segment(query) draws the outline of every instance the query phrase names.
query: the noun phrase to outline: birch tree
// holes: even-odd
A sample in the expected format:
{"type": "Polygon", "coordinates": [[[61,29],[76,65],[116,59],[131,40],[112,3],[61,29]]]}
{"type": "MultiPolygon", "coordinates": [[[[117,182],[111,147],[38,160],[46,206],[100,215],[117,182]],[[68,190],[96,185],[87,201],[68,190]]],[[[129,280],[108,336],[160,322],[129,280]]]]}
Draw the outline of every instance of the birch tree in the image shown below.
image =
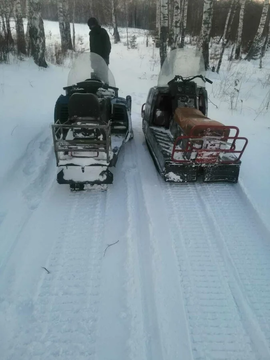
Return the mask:
{"type": "Polygon", "coordinates": [[[175,0],[174,3],[174,10],[173,29],[173,40],[171,48],[174,49],[175,49],[178,47],[180,34],[181,20],[181,1],[183,0],[175,0]]]}
{"type": "Polygon", "coordinates": [[[188,4],[188,0],[182,0],[182,10],[183,12],[181,24],[181,35],[180,44],[180,48],[183,48],[185,43],[185,39],[187,23],[187,18],[188,4]]]}
{"type": "Polygon", "coordinates": [[[45,58],[46,43],[45,42],[45,34],[43,20],[41,16],[41,9],[40,0],[29,0],[29,35],[31,55],[33,56],[35,62],[38,66],[46,68],[47,64],[45,58]]]}
{"type": "Polygon", "coordinates": [[[263,45],[263,41],[264,39],[262,35],[266,24],[267,17],[269,6],[269,0],[264,0],[264,2],[260,20],[256,35],[255,36],[246,57],[246,60],[257,59],[258,59],[262,50],[263,45]]]}
{"type": "Polygon", "coordinates": [[[160,34],[160,30],[161,24],[160,26],[161,16],[161,0],[156,0],[156,29],[158,33],[159,36],[160,34]]]}
{"type": "Polygon", "coordinates": [[[16,23],[17,43],[17,47],[18,53],[25,54],[26,54],[26,44],[24,30],[23,20],[21,4],[21,0],[16,0],[15,5],[15,17],[16,23]]]}
{"type": "Polygon", "coordinates": [[[170,0],[161,0],[161,9],[160,38],[160,58],[161,66],[162,66],[167,56],[167,50],[168,30],[168,1],[170,0]]]}
{"type": "Polygon", "coordinates": [[[200,44],[199,44],[202,50],[203,55],[205,64],[206,71],[209,67],[209,48],[210,34],[212,25],[213,9],[213,0],[204,0],[203,12],[203,16],[201,32],[200,37],[200,44]]]}
{"type": "Polygon", "coordinates": [[[217,69],[217,73],[219,73],[225,49],[228,43],[228,38],[231,31],[232,24],[234,19],[237,7],[235,6],[237,5],[236,0],[231,0],[231,2],[227,16],[222,37],[222,47],[221,52],[218,63],[217,69]]]}
{"type": "Polygon", "coordinates": [[[14,46],[14,41],[12,35],[10,21],[11,16],[13,9],[14,4],[14,0],[2,0],[0,4],[0,12],[2,23],[2,30],[4,35],[4,39],[8,50],[9,52],[14,46]]]}
{"type": "Polygon", "coordinates": [[[89,17],[93,17],[93,0],[89,0],[89,8],[91,16],[89,17]]]}
{"type": "Polygon", "coordinates": [[[240,6],[239,21],[238,26],[236,43],[235,48],[235,52],[234,56],[235,60],[239,60],[241,56],[241,48],[243,31],[244,19],[245,8],[246,4],[246,0],[240,0],[240,6]]]}
{"type": "Polygon", "coordinates": [[[76,51],[76,40],[75,25],[75,21],[76,5],[76,0],[73,0],[73,4],[72,21],[72,42],[73,50],[76,51]]]}
{"type": "Polygon", "coordinates": [[[61,40],[61,44],[62,50],[64,53],[68,50],[72,50],[71,30],[70,29],[69,10],[68,1],[66,0],[58,0],[58,15],[59,25],[61,40]]]}
{"type": "Polygon", "coordinates": [[[268,26],[266,23],[267,29],[266,34],[265,34],[262,47],[261,49],[260,58],[260,63],[259,67],[262,68],[262,60],[264,56],[268,46],[269,46],[270,32],[270,18],[268,18],[268,26]]]}
{"type": "Polygon", "coordinates": [[[120,37],[118,29],[117,12],[117,0],[111,0],[112,16],[113,34],[114,38],[114,42],[115,44],[119,42],[120,42],[120,37]]]}

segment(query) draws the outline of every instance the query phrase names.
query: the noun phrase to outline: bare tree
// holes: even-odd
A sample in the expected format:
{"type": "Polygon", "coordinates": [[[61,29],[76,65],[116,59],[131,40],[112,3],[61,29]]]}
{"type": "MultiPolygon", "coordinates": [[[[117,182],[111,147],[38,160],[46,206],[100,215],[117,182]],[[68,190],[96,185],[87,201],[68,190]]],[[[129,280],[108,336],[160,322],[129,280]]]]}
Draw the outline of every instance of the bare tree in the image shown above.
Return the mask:
{"type": "Polygon", "coordinates": [[[237,34],[237,38],[235,48],[235,52],[234,56],[235,60],[239,60],[241,55],[241,49],[243,30],[244,21],[244,17],[246,2],[248,0],[240,0],[240,7],[239,20],[237,34]]]}
{"type": "Polygon", "coordinates": [[[221,52],[218,63],[217,69],[217,73],[219,73],[225,49],[228,43],[228,38],[231,32],[231,29],[232,25],[235,15],[237,7],[236,8],[237,3],[236,0],[231,0],[231,2],[227,16],[226,20],[222,37],[222,47],[221,52]]]}
{"type": "Polygon", "coordinates": [[[46,51],[45,34],[43,20],[41,16],[41,9],[40,0],[29,0],[29,33],[31,53],[34,59],[34,61],[38,66],[46,68],[48,66],[45,59],[45,49],[46,51]]]}
{"type": "Polygon", "coordinates": [[[13,10],[14,4],[14,0],[2,0],[0,3],[0,12],[2,23],[2,29],[4,37],[5,42],[6,44],[8,52],[9,51],[14,48],[14,41],[12,35],[11,29],[10,20],[13,10]]]}
{"type": "Polygon", "coordinates": [[[23,20],[21,4],[21,0],[16,0],[15,3],[15,15],[16,23],[17,43],[17,47],[18,53],[25,54],[26,54],[26,44],[24,30],[23,20]]]}
{"type": "Polygon", "coordinates": [[[75,25],[75,21],[76,5],[76,0],[73,0],[73,4],[72,21],[72,42],[73,50],[76,51],[76,40],[75,25]]]}
{"type": "Polygon", "coordinates": [[[268,46],[269,46],[270,32],[270,18],[268,18],[268,24],[266,33],[264,37],[263,44],[260,55],[260,68],[262,68],[262,60],[264,56],[268,46]]]}
{"type": "Polygon", "coordinates": [[[185,39],[187,24],[187,18],[188,4],[188,0],[182,0],[182,10],[183,12],[181,24],[181,33],[180,48],[183,48],[185,43],[185,39]]]}
{"type": "Polygon", "coordinates": [[[114,38],[114,42],[115,44],[119,42],[120,42],[120,37],[118,29],[117,12],[117,0],[111,0],[112,16],[113,34],[114,38]]]}
{"type": "Polygon", "coordinates": [[[264,2],[261,16],[257,32],[254,38],[247,55],[245,60],[258,59],[258,57],[259,57],[262,50],[264,39],[262,35],[265,28],[267,17],[269,6],[269,0],[264,0],[264,2]]]}
{"type": "Polygon", "coordinates": [[[160,33],[160,58],[161,66],[162,66],[167,56],[167,49],[168,31],[168,25],[169,25],[168,21],[169,11],[168,4],[169,0],[161,0],[161,14],[160,33]]]}
{"type": "Polygon", "coordinates": [[[210,34],[212,25],[213,11],[213,0],[204,0],[203,15],[202,25],[201,30],[200,39],[199,43],[202,50],[203,55],[205,64],[205,69],[209,69],[209,48],[210,34]]]}
{"type": "Polygon", "coordinates": [[[156,0],[156,28],[158,32],[159,36],[160,34],[160,29],[161,13],[161,2],[160,0],[156,0]]]}
{"type": "Polygon", "coordinates": [[[64,53],[68,50],[72,50],[71,32],[70,27],[69,14],[69,10],[68,1],[66,0],[58,0],[58,15],[59,25],[61,40],[61,44],[62,50],[64,53]]]}
{"type": "Polygon", "coordinates": [[[181,22],[181,1],[183,0],[175,0],[174,3],[174,11],[173,30],[173,39],[171,47],[172,49],[176,49],[178,47],[179,41],[180,32],[181,22]]]}

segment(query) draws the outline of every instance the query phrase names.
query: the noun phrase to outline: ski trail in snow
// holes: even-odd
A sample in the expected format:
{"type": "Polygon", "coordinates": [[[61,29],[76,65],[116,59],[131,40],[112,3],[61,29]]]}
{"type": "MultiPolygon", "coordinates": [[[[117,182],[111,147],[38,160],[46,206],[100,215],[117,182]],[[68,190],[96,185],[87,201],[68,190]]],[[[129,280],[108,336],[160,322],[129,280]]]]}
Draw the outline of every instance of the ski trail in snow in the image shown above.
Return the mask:
{"type": "Polygon", "coordinates": [[[69,214],[62,224],[62,230],[59,235],[46,266],[51,274],[45,274],[33,304],[34,308],[32,318],[23,333],[17,334],[13,344],[13,352],[9,359],[21,359],[48,358],[83,359],[95,359],[96,341],[96,328],[99,305],[100,283],[100,275],[104,246],[102,241],[104,228],[104,213],[106,205],[106,193],[85,193],[69,194],[69,202],[68,206],[69,214]]]}
{"type": "Polygon", "coordinates": [[[212,225],[222,242],[216,244],[226,263],[228,272],[231,273],[232,280],[230,284],[236,303],[243,315],[243,320],[246,324],[246,328],[250,335],[259,354],[262,359],[266,359],[270,358],[270,293],[269,285],[270,273],[270,266],[269,262],[270,254],[270,244],[269,242],[270,234],[264,226],[239,186],[234,186],[226,185],[222,188],[220,185],[214,186],[207,185],[202,188],[197,188],[198,195],[207,211],[212,221],[212,225]],[[217,205],[215,211],[208,205],[216,201],[217,205]]]}

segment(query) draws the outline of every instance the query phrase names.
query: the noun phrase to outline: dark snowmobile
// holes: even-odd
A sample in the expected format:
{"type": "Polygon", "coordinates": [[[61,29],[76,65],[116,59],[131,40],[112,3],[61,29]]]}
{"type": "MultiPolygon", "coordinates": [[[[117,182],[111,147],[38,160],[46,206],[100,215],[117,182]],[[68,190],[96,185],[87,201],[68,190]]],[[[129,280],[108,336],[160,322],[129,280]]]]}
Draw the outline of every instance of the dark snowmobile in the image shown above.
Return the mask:
{"type": "Polygon", "coordinates": [[[104,185],[113,183],[113,175],[109,168],[115,166],[119,153],[125,142],[133,137],[131,121],[131,97],[122,98],[118,96],[118,88],[116,88],[114,79],[104,60],[96,54],[85,53],[78,56],[68,76],[68,86],[64,88],[66,94],[59,97],[56,103],[54,121],[52,128],[56,161],[59,170],[57,180],[59,184],[69,184],[72,190],[83,190],[95,185],[104,185]]]}
{"type": "Polygon", "coordinates": [[[204,182],[224,181],[236,183],[238,179],[241,162],[240,160],[248,141],[243,137],[239,137],[239,129],[234,126],[226,126],[219,122],[207,118],[208,106],[207,92],[205,88],[205,82],[213,83],[204,76],[204,63],[201,54],[191,49],[178,49],[171,52],[164,63],[159,76],[158,85],[150,89],[146,103],[142,107],[142,124],[147,144],[159,172],[166,181],[182,183],[196,181],[200,176],[204,182]]]}

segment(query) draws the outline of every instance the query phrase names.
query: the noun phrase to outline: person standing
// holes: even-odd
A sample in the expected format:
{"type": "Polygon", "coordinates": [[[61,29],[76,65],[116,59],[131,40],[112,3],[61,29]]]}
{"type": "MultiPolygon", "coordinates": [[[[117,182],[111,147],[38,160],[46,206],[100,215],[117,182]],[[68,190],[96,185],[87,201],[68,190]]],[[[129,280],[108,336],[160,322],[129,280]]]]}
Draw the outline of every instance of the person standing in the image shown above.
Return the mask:
{"type": "Polygon", "coordinates": [[[109,58],[111,50],[111,44],[109,36],[106,30],[100,26],[97,20],[97,19],[92,17],[91,19],[90,17],[87,23],[89,27],[90,31],[89,35],[90,45],[90,51],[97,54],[103,58],[107,65],[109,65],[109,58]]]}

